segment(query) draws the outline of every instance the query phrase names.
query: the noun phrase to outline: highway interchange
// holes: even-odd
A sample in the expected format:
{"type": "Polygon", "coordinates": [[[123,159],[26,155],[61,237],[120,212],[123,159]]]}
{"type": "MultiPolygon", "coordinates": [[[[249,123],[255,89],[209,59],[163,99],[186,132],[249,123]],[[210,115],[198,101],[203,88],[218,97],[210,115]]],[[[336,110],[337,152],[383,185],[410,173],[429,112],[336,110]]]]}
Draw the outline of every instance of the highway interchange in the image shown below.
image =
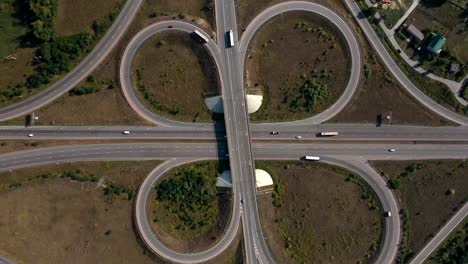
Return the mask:
{"type": "MultiPolygon", "coordinates": [[[[225,123],[207,124],[183,123],[162,118],[150,112],[138,101],[131,86],[131,66],[134,56],[143,42],[154,34],[169,30],[175,30],[189,33],[197,29],[207,36],[211,35],[194,25],[180,21],[165,21],[150,25],[138,33],[127,47],[122,58],[120,70],[120,82],[129,105],[146,120],[159,126],[155,127],[0,127],[0,139],[25,139],[29,133],[34,133],[34,138],[43,140],[54,139],[151,139],[168,140],[189,139],[193,140],[208,139],[212,143],[180,143],[174,142],[71,145],[11,153],[0,155],[0,171],[40,165],[76,161],[99,160],[137,160],[154,159],[167,161],[153,171],[141,186],[137,197],[135,218],[140,235],[148,247],[163,258],[180,263],[199,263],[215,257],[225,250],[234,238],[241,223],[243,231],[246,263],[274,263],[261,229],[256,201],[254,159],[281,159],[296,160],[303,156],[312,154],[321,156],[324,162],[341,166],[359,174],[374,190],[378,196],[383,210],[392,212],[393,217],[385,218],[385,236],[375,263],[392,263],[396,256],[401,237],[397,203],[385,180],[367,164],[367,160],[382,159],[422,159],[467,158],[468,118],[456,114],[435,103],[410,82],[395,64],[354,2],[345,0],[351,12],[384,63],[404,88],[426,107],[462,126],[432,128],[428,127],[402,126],[340,125],[321,124],[339,112],[351,98],[359,83],[361,62],[359,46],[348,24],[331,10],[320,5],[302,1],[286,2],[269,7],[253,20],[239,40],[234,1],[215,0],[217,30],[215,39],[210,39],[206,46],[215,61],[220,76],[225,114],[225,123]],[[307,120],[274,124],[250,124],[246,109],[243,75],[245,58],[250,40],[261,26],[273,16],[293,10],[302,10],[324,16],[340,29],[347,42],[352,61],[350,79],[345,91],[335,104],[325,111],[307,120]],[[163,245],[154,235],[149,226],[145,208],[148,194],[158,177],[171,168],[180,164],[201,159],[228,158],[230,162],[233,185],[234,202],[244,198],[243,208],[237,201],[233,203],[231,220],[222,239],[215,246],[204,252],[190,254],[176,252],[163,245]],[[233,29],[237,46],[228,49],[224,33],[233,29]],[[340,131],[340,136],[333,138],[317,138],[317,133],[327,130],[340,131]],[[272,130],[281,130],[281,135],[269,135],[272,130]],[[129,135],[122,134],[123,129],[131,131],[129,135]],[[391,148],[396,148],[397,152],[387,152],[391,148]],[[293,139],[301,134],[302,140],[293,139]]],[[[105,57],[115,45],[136,14],[141,4],[142,0],[129,0],[107,34],[87,58],[64,78],[42,93],[24,101],[0,110],[0,121],[23,115],[52,101],[70,89],[89,74],[105,57]]],[[[441,235],[433,240],[429,248],[415,258],[420,263],[445,237],[441,235]]],[[[458,221],[453,221],[443,228],[444,234],[452,231],[458,221]]],[[[466,215],[466,210],[455,216],[459,218],[466,215]]]]}

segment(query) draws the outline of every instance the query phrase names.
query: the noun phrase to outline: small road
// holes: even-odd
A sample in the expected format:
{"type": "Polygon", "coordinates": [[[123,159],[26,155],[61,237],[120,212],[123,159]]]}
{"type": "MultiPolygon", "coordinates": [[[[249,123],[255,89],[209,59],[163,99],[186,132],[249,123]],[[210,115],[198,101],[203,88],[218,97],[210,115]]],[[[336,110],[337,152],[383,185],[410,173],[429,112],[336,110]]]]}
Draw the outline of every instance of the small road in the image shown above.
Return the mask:
{"type": "Polygon", "coordinates": [[[426,245],[413,259],[409,264],[421,264],[425,262],[425,261],[438,247],[463,220],[468,216],[468,201],[442,228],[426,245]]]}
{"type": "Polygon", "coordinates": [[[143,1],[144,0],[127,0],[120,13],[105,35],[101,40],[82,62],[66,75],[47,89],[27,99],[0,109],[0,121],[4,121],[25,115],[51,102],[70,90],[95,69],[104,59],[119,41],[129,26],[136,15],[143,1]]]}
{"type": "Polygon", "coordinates": [[[378,55],[386,67],[400,84],[419,102],[436,113],[445,118],[461,125],[468,125],[468,117],[466,117],[451,111],[435,102],[421,91],[419,88],[414,85],[408,77],[404,74],[388,52],[371,26],[355,1],[349,0],[344,0],[345,3],[371,45],[378,55]]]}
{"type": "Polygon", "coordinates": [[[233,210],[229,224],[222,238],[216,245],[205,251],[196,253],[180,253],[172,250],[162,243],[156,236],[152,230],[147,213],[147,208],[150,192],[154,190],[154,185],[162,175],[170,169],[188,162],[192,162],[196,160],[192,159],[180,159],[174,158],[167,161],[154,169],[140,186],[136,200],[135,207],[135,215],[138,232],[148,247],[159,255],[164,256],[167,260],[179,263],[198,263],[205,262],[222,253],[229,246],[236,236],[240,222],[240,212],[241,212],[239,203],[234,202],[233,210]]]}
{"type": "MultiPolygon", "coordinates": [[[[157,34],[168,31],[175,32],[184,32],[189,34],[197,30],[205,35],[209,40],[205,45],[216,63],[218,70],[223,67],[222,63],[223,63],[220,50],[217,45],[204,30],[191,23],[175,20],[167,20],[150,25],[139,32],[132,39],[123,53],[120,65],[119,77],[122,90],[127,101],[133,110],[143,118],[151,123],[163,126],[187,126],[191,127],[206,126],[210,124],[191,123],[174,121],[160,116],[147,109],[138,99],[134,91],[133,84],[133,80],[132,65],[135,57],[142,44],[151,37],[157,34]]],[[[221,74],[220,78],[223,79],[223,75],[221,74]]]]}

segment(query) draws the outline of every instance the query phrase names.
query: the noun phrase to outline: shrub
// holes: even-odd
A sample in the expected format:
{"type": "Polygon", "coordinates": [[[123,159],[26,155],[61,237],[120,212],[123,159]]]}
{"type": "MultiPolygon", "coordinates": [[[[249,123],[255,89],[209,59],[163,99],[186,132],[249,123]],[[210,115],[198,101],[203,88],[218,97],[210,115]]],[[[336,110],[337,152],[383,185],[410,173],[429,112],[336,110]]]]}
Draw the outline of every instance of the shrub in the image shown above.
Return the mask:
{"type": "Polygon", "coordinates": [[[390,188],[395,190],[400,188],[401,183],[400,182],[397,178],[393,178],[388,181],[390,188]]]}

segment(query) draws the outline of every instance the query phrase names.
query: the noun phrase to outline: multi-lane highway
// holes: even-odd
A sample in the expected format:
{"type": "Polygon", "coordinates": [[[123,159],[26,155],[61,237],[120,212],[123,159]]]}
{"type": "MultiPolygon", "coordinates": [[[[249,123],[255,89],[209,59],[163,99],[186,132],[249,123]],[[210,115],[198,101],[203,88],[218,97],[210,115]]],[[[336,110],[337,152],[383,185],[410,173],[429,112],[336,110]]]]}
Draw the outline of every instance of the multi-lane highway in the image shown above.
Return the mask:
{"type": "MultiPolygon", "coordinates": [[[[385,235],[376,263],[392,263],[395,258],[400,238],[400,227],[397,204],[386,183],[366,162],[371,159],[423,159],[468,158],[468,127],[431,127],[351,125],[318,124],[331,118],[344,108],[358,86],[362,66],[359,46],[352,31],[343,19],[330,10],[320,5],[302,1],[285,2],[268,8],[253,20],[238,43],[235,1],[216,0],[216,40],[210,38],[206,46],[216,64],[220,77],[225,115],[225,123],[207,124],[184,123],[165,119],[150,112],[139,102],[132,88],[131,64],[140,46],[150,37],[163,31],[174,30],[187,33],[197,30],[209,37],[208,33],[192,24],[175,20],[160,22],[146,27],[133,38],[123,54],[120,70],[120,80],[124,94],[131,107],[141,116],[160,127],[0,127],[0,139],[28,139],[32,140],[63,139],[154,139],[167,140],[190,139],[195,141],[202,139],[219,139],[213,143],[138,143],[62,146],[0,155],[0,171],[47,164],[76,161],[99,160],[135,160],[156,159],[168,161],[153,171],[142,185],[137,198],[136,209],[136,221],[140,235],[149,248],[170,261],[184,263],[204,262],[220,254],[232,241],[242,220],[246,261],[250,263],[274,263],[263,235],[258,214],[254,173],[254,159],[296,159],[306,155],[320,155],[324,162],[342,166],[361,175],[377,193],[383,210],[392,212],[393,217],[385,219],[385,235]],[[274,124],[250,124],[247,113],[243,78],[245,58],[250,41],[263,24],[276,15],[294,10],[307,11],[325,17],[340,30],[348,47],[351,60],[349,81],[345,91],[335,104],[323,112],[306,120],[274,124]],[[149,227],[145,208],[149,191],[162,173],[175,166],[195,159],[229,158],[234,190],[234,202],[243,198],[244,204],[233,202],[232,216],[224,236],[216,245],[204,252],[188,254],[173,251],[160,242],[149,227]],[[231,48],[224,34],[233,29],[235,46],[231,48]],[[318,132],[340,131],[337,137],[317,137],[318,132]],[[280,131],[280,135],[271,135],[272,130],[280,131]],[[292,144],[283,140],[296,140],[292,144]],[[388,152],[393,147],[396,152],[388,152]],[[129,134],[121,133],[128,130],[129,134]]],[[[70,89],[86,76],[101,62],[125,31],[141,5],[142,0],[129,0],[117,19],[103,39],[82,63],[60,81],[47,90],[27,100],[0,110],[0,121],[23,115],[52,101],[70,89]]],[[[388,68],[400,83],[422,104],[450,120],[463,125],[468,125],[468,118],[456,114],[435,103],[415,87],[396,65],[354,2],[344,0],[371,43],[388,68]]],[[[466,209],[462,209],[441,231],[416,258],[414,263],[420,263],[453,228],[460,217],[466,216],[466,209]]]]}
{"type": "MultiPolygon", "coordinates": [[[[312,140],[317,141],[385,141],[440,142],[468,142],[468,127],[431,127],[386,125],[379,127],[372,125],[358,124],[354,125],[348,124],[328,124],[291,126],[252,124],[251,129],[252,140],[294,140],[299,142],[312,140]],[[340,132],[337,136],[329,137],[320,137],[319,132],[334,131],[340,132]],[[272,131],[276,131],[280,133],[273,136],[272,131]],[[297,140],[295,136],[301,136],[301,140],[297,140]]],[[[154,140],[165,139],[169,140],[190,139],[225,140],[225,132],[224,127],[221,123],[219,129],[213,129],[213,125],[204,127],[142,127],[122,126],[108,127],[90,126],[86,127],[80,126],[25,127],[0,127],[0,140],[17,140],[26,139],[35,141],[40,140],[92,140],[113,139],[118,140],[141,139],[154,140]],[[123,134],[123,131],[129,131],[131,134],[123,134]],[[27,137],[32,133],[34,137],[27,137]]]]}

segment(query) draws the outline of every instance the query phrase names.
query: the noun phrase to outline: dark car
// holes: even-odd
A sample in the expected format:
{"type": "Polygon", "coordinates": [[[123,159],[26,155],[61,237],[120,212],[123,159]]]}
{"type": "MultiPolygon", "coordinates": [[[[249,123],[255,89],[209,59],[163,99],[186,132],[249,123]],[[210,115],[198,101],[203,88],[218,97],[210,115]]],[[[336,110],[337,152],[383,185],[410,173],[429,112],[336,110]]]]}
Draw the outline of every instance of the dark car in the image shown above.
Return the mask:
{"type": "Polygon", "coordinates": [[[279,131],[271,131],[270,134],[273,135],[278,135],[279,133],[279,131]]]}

